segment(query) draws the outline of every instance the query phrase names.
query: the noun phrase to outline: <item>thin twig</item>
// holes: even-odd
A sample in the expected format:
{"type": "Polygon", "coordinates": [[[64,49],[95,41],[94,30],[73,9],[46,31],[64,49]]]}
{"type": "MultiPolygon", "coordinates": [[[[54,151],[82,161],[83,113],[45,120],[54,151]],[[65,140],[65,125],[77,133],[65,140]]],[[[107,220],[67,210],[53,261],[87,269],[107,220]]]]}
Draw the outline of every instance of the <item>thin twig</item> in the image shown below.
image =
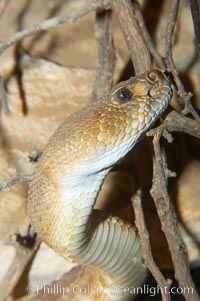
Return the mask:
{"type": "Polygon", "coordinates": [[[178,12],[179,4],[180,0],[175,0],[172,2],[172,6],[167,23],[165,39],[165,50],[166,60],[168,68],[172,73],[174,77],[174,79],[178,88],[178,92],[186,94],[185,89],[179,77],[179,75],[174,62],[172,55],[172,39],[176,23],[178,12]]]}
{"type": "Polygon", "coordinates": [[[7,181],[1,182],[0,183],[0,192],[5,191],[3,190],[7,190],[11,188],[11,186],[15,185],[19,183],[28,182],[30,182],[31,178],[31,175],[22,175],[24,176],[16,174],[14,175],[13,175],[12,179],[7,181]]]}
{"type": "Polygon", "coordinates": [[[113,0],[113,8],[119,19],[120,25],[129,50],[136,74],[142,73],[150,69],[151,65],[151,60],[150,55],[143,38],[139,27],[136,19],[133,12],[134,8],[130,0],[113,0]]]}
{"type": "Polygon", "coordinates": [[[186,91],[179,76],[179,74],[174,62],[172,54],[172,39],[176,23],[178,12],[180,0],[176,0],[172,1],[172,6],[167,23],[165,41],[165,53],[167,66],[169,71],[172,72],[175,82],[177,86],[178,90],[177,94],[182,98],[185,104],[185,108],[183,111],[184,114],[191,113],[195,119],[199,122],[200,122],[200,118],[198,114],[191,104],[191,100],[192,94],[189,92],[188,94],[186,91]]]}
{"type": "MultiPolygon", "coordinates": [[[[62,0],[58,0],[56,1],[51,1],[48,6],[48,9],[46,11],[47,15],[46,18],[50,18],[55,17],[60,10],[61,10],[62,6],[66,5],[66,2],[62,0]]],[[[40,42],[45,34],[47,33],[45,32],[40,32],[34,36],[28,45],[28,47],[26,44],[26,51],[30,52],[33,46],[34,46],[38,43],[36,42],[40,42]]]]}
{"type": "MultiPolygon", "coordinates": [[[[167,240],[175,270],[175,276],[179,284],[183,291],[184,296],[187,301],[195,301],[199,300],[199,298],[190,274],[190,271],[186,253],[185,247],[178,229],[177,220],[174,209],[167,190],[167,174],[162,163],[166,155],[163,156],[164,151],[161,151],[160,144],[160,139],[162,135],[162,131],[158,129],[155,134],[153,141],[155,155],[153,173],[154,174],[153,181],[153,185],[151,190],[151,194],[154,200],[160,220],[162,225],[162,229],[165,234],[167,240]],[[190,294],[184,290],[185,287],[189,287],[193,289],[193,293],[190,294]]],[[[163,164],[166,165],[166,163],[163,164]]]]}
{"type": "Polygon", "coordinates": [[[199,1],[195,0],[189,0],[190,2],[190,7],[192,16],[194,32],[195,34],[196,43],[199,54],[200,54],[200,12],[199,1]]]}
{"type": "Polygon", "coordinates": [[[166,65],[164,61],[160,55],[159,54],[152,39],[145,23],[144,17],[141,10],[139,5],[137,1],[133,1],[135,16],[137,20],[142,33],[143,37],[148,48],[151,54],[158,66],[159,67],[163,70],[166,70],[166,65]]]}
{"type": "Polygon", "coordinates": [[[99,1],[95,1],[91,2],[77,10],[70,13],[65,16],[59,16],[51,18],[48,19],[36,25],[30,27],[26,29],[19,31],[15,33],[11,36],[0,42],[0,55],[8,48],[12,46],[14,44],[23,39],[33,35],[37,33],[49,30],[59,25],[66,23],[72,23],[84,16],[98,9],[102,9],[105,8],[106,10],[106,5],[103,4],[107,1],[101,0],[97,0],[99,1]]]}
{"type": "Polygon", "coordinates": [[[147,134],[149,136],[154,136],[156,133],[158,129],[163,133],[165,132],[163,131],[174,132],[182,132],[190,135],[200,139],[200,126],[198,122],[197,121],[187,117],[175,111],[172,111],[167,117],[164,122],[160,126],[155,129],[150,130],[147,134]]]}
{"type": "Polygon", "coordinates": [[[132,203],[134,208],[135,216],[135,222],[139,233],[141,244],[145,264],[152,274],[159,285],[163,301],[167,301],[171,300],[170,295],[169,288],[170,284],[168,280],[167,282],[159,269],[153,258],[153,255],[152,255],[150,242],[149,235],[145,222],[144,216],[141,199],[141,191],[138,191],[132,198],[132,203]]]}
{"type": "Polygon", "coordinates": [[[112,86],[113,74],[115,66],[116,59],[115,50],[114,46],[113,41],[111,26],[111,22],[112,12],[104,10],[96,13],[96,25],[95,25],[98,47],[98,68],[97,70],[93,88],[92,99],[96,99],[100,98],[104,95],[109,92],[109,91],[112,86]]]}

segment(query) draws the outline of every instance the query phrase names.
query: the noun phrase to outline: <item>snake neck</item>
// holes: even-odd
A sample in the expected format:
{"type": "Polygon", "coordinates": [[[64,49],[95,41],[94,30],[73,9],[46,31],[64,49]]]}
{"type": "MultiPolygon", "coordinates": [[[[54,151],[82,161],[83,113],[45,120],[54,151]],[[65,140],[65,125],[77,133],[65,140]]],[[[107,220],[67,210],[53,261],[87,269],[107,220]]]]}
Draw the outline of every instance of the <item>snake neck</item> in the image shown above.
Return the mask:
{"type": "Polygon", "coordinates": [[[38,177],[38,172],[42,172],[39,167],[30,187],[30,192],[35,191],[39,184],[40,190],[44,187],[45,191],[41,194],[42,196],[38,204],[29,202],[29,214],[32,220],[32,224],[45,242],[58,253],[69,260],[82,264],[93,265],[105,271],[109,276],[112,285],[129,286],[139,286],[143,282],[146,275],[146,271],[139,261],[142,256],[140,243],[133,226],[125,222],[102,211],[94,210],[93,207],[103,182],[107,174],[110,170],[109,168],[91,175],[87,175],[80,177],[76,172],[64,175],[63,180],[57,187],[52,189],[54,181],[48,179],[44,173],[38,177]],[[48,194],[43,184],[48,187],[48,194]],[[56,201],[59,197],[59,202],[56,201]]]}
{"type": "MultiPolygon", "coordinates": [[[[43,241],[44,241],[59,254],[68,259],[77,262],[76,250],[85,245],[92,228],[89,225],[93,208],[100,189],[109,169],[98,172],[92,175],[88,174],[80,175],[77,169],[68,173],[66,172],[59,178],[63,179],[58,183],[55,178],[55,173],[50,175],[46,172],[45,168],[40,167],[44,165],[42,157],[41,161],[38,165],[34,173],[29,189],[29,194],[28,211],[32,225],[43,241]],[[34,202],[30,201],[34,198],[34,202]]],[[[62,167],[58,164],[57,169],[61,171],[62,167]]]]}
{"type": "Polygon", "coordinates": [[[68,246],[68,250],[70,251],[71,255],[75,261],[80,261],[80,258],[77,258],[79,252],[85,245],[95,228],[94,224],[95,225],[92,213],[95,203],[103,182],[105,178],[109,171],[109,170],[104,170],[93,175],[89,175],[73,177],[72,182],[67,180],[67,183],[62,183],[61,185],[63,193],[63,206],[66,210],[65,211],[66,229],[70,229],[69,234],[71,236],[70,243],[68,246]]]}

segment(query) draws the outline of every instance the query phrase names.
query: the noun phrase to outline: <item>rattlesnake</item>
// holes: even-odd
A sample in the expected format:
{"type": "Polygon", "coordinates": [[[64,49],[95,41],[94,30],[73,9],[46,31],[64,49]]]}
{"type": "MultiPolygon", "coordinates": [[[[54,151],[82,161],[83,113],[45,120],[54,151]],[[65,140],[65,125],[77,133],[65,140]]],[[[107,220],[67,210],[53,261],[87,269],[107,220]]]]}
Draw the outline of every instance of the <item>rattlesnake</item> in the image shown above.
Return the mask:
{"type": "MultiPolygon", "coordinates": [[[[135,287],[142,284],[146,275],[146,269],[141,262],[142,253],[139,238],[133,226],[119,219],[99,210],[94,210],[93,207],[103,182],[106,176],[117,162],[127,154],[166,108],[172,96],[172,91],[170,83],[163,73],[158,70],[152,70],[120,83],[113,88],[108,95],[98,100],[88,102],[84,108],[68,117],[58,128],[48,142],[37,165],[30,184],[28,202],[28,212],[33,226],[41,238],[45,242],[58,253],[67,259],[86,265],[93,265],[107,273],[110,282],[123,287],[135,287]]],[[[129,298],[128,294],[121,295],[108,293],[110,300],[125,300],[129,298]]]]}

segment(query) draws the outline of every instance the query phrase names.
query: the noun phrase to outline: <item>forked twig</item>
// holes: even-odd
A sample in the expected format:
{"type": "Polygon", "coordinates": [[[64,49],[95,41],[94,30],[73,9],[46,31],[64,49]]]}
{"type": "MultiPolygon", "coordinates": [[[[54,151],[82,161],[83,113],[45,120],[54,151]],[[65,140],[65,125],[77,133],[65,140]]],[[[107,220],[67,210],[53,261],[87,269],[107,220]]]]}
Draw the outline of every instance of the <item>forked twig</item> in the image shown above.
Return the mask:
{"type": "Polygon", "coordinates": [[[175,111],[172,111],[166,118],[164,123],[161,124],[161,125],[154,129],[150,130],[147,134],[149,136],[154,136],[158,130],[159,129],[163,134],[165,131],[172,132],[180,132],[185,133],[200,139],[200,124],[195,120],[187,117],[175,111]]]}

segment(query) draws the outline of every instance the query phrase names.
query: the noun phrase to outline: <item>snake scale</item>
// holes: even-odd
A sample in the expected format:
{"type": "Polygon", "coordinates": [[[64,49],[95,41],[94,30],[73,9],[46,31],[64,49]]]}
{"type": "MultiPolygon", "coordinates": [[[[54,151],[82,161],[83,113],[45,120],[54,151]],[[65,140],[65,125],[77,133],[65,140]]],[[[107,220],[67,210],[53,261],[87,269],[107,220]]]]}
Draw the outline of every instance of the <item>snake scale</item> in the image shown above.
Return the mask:
{"type": "MultiPolygon", "coordinates": [[[[170,83],[163,73],[158,70],[152,70],[139,75],[117,85],[103,98],[86,104],[80,111],[74,113],[63,122],[54,133],[47,144],[37,165],[29,188],[28,199],[28,212],[33,226],[42,240],[58,253],[67,259],[85,265],[93,265],[107,273],[111,283],[125,287],[135,287],[142,284],[146,275],[146,270],[141,261],[142,254],[139,238],[133,226],[116,217],[99,210],[92,209],[94,205],[103,182],[106,176],[116,163],[127,154],[166,108],[172,96],[172,91],[170,83]]],[[[126,300],[131,296],[125,295],[109,294],[109,300],[126,300]]]]}

